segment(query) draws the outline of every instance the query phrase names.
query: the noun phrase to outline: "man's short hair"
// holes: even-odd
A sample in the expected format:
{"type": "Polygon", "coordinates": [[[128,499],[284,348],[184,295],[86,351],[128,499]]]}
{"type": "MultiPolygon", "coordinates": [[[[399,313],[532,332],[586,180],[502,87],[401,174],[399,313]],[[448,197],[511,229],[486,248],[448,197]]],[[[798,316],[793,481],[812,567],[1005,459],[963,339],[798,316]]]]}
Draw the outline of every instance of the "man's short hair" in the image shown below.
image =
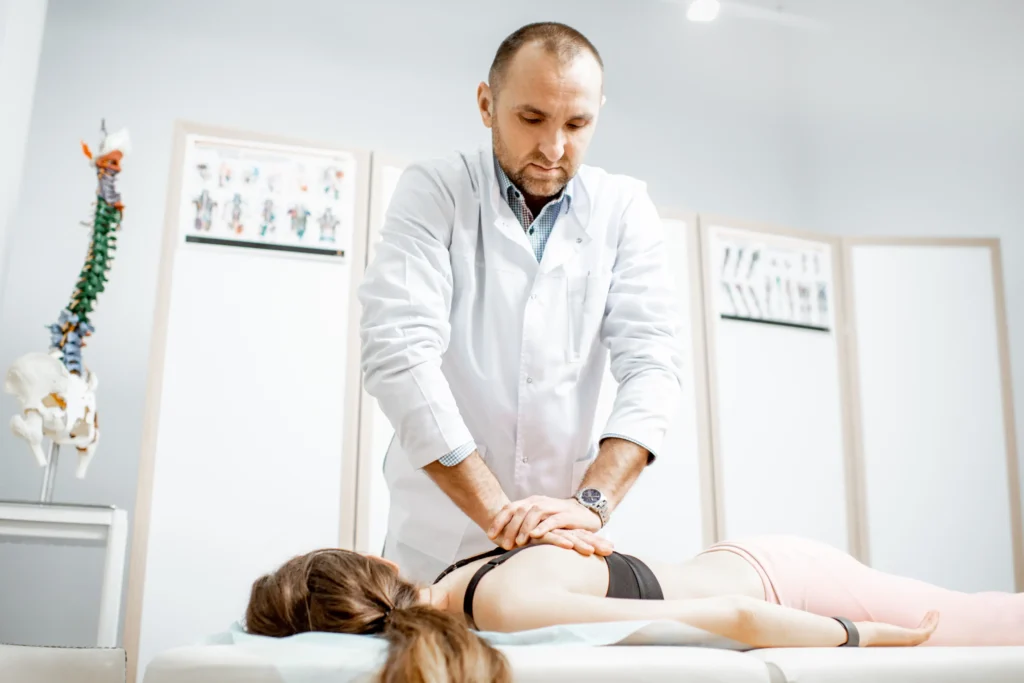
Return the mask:
{"type": "Polygon", "coordinates": [[[567,25],[556,22],[538,22],[523,26],[504,39],[498,48],[489,71],[489,85],[495,94],[500,88],[504,77],[513,58],[524,45],[539,41],[544,49],[564,61],[569,62],[584,51],[590,52],[603,70],[603,62],[596,48],[582,33],[567,25]]]}

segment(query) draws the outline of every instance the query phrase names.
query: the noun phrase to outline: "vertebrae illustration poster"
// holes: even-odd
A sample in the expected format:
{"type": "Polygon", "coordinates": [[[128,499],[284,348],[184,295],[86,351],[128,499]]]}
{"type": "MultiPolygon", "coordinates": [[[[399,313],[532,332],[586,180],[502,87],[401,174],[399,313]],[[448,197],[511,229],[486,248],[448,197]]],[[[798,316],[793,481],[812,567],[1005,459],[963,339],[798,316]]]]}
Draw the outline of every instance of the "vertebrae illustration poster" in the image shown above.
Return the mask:
{"type": "Polygon", "coordinates": [[[186,242],[338,256],[344,256],[350,247],[354,220],[356,159],[340,150],[324,150],[193,136],[186,147],[181,213],[182,219],[181,231],[186,242]]]}

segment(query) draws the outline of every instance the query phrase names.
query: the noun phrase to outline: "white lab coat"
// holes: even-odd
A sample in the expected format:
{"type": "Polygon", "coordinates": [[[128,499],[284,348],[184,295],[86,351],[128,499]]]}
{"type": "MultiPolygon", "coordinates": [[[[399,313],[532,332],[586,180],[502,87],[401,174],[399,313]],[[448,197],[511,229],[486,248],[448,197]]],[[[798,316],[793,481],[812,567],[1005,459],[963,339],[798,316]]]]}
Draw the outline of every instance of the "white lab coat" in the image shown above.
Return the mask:
{"type": "Polygon", "coordinates": [[[565,498],[573,494],[598,450],[593,437],[596,404],[610,353],[611,371],[619,385],[612,413],[602,433],[633,439],[658,456],[669,421],[675,412],[682,381],[677,300],[663,237],[663,224],[642,182],[583,165],[575,177],[570,211],[559,216],[539,264],[523,229],[500,194],[490,147],[475,152],[411,165],[402,174],[389,205],[374,258],[359,289],[363,383],[396,430],[383,467],[391,498],[384,556],[398,562],[407,578],[428,583],[453,561],[493,548],[493,544],[420,468],[471,439],[511,501],[537,494],[565,498]]]}

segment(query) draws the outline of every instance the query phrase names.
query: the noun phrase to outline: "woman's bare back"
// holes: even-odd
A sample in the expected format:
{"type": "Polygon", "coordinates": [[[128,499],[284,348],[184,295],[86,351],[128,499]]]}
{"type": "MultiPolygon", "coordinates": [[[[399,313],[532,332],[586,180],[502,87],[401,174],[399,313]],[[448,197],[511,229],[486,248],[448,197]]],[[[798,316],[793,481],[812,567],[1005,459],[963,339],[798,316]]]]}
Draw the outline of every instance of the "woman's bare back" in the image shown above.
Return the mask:
{"type": "MultiPolygon", "coordinates": [[[[516,554],[490,571],[477,587],[474,604],[511,599],[515,596],[527,595],[542,587],[547,590],[559,589],[572,593],[601,597],[606,595],[609,583],[609,570],[604,558],[597,555],[585,556],[573,551],[550,545],[537,545],[516,554]]],[[[666,600],[677,600],[740,595],[761,600],[765,598],[759,574],[741,557],[723,549],[701,554],[680,564],[641,559],[654,573],[660,584],[666,600]]],[[[467,585],[478,569],[492,558],[484,558],[454,570],[433,587],[447,595],[448,611],[461,612],[467,585]]]]}

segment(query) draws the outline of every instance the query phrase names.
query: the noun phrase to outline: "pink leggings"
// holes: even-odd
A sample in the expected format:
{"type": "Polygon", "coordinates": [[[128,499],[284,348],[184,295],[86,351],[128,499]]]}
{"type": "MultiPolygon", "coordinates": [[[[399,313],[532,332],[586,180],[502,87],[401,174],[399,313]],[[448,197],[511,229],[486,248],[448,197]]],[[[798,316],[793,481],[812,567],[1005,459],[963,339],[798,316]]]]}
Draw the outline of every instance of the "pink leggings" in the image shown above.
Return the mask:
{"type": "Polygon", "coordinates": [[[824,616],[841,616],[854,621],[877,621],[907,627],[916,627],[929,610],[939,610],[939,626],[925,645],[940,646],[1024,645],[1024,594],[994,592],[964,593],[945,589],[917,580],[891,575],[869,568],[852,557],[830,546],[810,540],[786,536],[764,536],[717,544],[708,549],[732,551],[747,560],[760,575],[767,601],[824,616]]]}

